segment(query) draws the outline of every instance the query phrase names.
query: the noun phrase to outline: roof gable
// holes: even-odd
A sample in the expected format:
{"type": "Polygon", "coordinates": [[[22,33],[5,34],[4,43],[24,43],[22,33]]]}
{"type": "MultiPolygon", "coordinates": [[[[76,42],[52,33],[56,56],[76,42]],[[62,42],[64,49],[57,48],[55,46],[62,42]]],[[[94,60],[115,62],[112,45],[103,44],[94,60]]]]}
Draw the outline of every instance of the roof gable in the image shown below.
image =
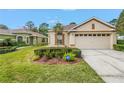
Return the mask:
{"type": "Polygon", "coordinates": [[[95,24],[96,28],[95,30],[111,30],[116,28],[112,25],[99,19],[95,18],[92,18],[82,23],[81,24],[76,26],[69,30],[93,30],[91,28],[91,24],[95,24]]]}

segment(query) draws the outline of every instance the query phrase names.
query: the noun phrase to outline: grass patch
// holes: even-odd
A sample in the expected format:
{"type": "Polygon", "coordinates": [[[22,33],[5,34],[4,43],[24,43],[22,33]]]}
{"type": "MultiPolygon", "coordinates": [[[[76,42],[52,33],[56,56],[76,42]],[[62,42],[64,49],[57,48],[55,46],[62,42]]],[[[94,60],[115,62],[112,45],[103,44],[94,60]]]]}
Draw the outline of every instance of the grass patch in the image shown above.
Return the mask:
{"type": "Polygon", "coordinates": [[[0,55],[0,82],[7,82],[12,83],[10,82],[16,83],[14,82],[27,83],[38,83],[40,82],[45,83],[50,82],[48,83],[57,82],[75,83],[88,82],[93,83],[100,82],[104,82],[95,72],[90,66],[83,61],[79,63],[75,64],[69,64],[63,65],[65,64],[52,65],[42,64],[32,63],[32,61],[31,59],[34,55],[34,50],[41,47],[34,47],[27,47],[19,50],[15,52],[4,54],[0,55]]]}

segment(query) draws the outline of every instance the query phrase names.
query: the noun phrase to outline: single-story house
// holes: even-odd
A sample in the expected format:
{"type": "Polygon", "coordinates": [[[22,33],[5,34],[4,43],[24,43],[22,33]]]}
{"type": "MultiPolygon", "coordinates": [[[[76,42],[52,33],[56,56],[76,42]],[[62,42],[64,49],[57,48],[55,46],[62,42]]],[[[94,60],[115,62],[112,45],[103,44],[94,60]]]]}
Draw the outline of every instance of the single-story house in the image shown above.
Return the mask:
{"type": "Polygon", "coordinates": [[[45,36],[37,32],[30,31],[26,29],[11,29],[7,30],[3,29],[0,29],[0,40],[6,39],[7,38],[11,38],[12,40],[16,40],[18,42],[25,42],[26,44],[33,45],[38,44],[47,43],[48,39],[47,41],[48,38],[45,36]]]}
{"type": "Polygon", "coordinates": [[[113,49],[113,44],[116,44],[116,34],[115,27],[112,25],[97,18],[94,17],[78,25],[72,24],[68,25],[63,27],[63,31],[57,32],[53,31],[55,30],[50,30],[48,34],[48,43],[50,47],[55,47],[59,46],[68,47],[76,47],[82,49],[113,49]]]}

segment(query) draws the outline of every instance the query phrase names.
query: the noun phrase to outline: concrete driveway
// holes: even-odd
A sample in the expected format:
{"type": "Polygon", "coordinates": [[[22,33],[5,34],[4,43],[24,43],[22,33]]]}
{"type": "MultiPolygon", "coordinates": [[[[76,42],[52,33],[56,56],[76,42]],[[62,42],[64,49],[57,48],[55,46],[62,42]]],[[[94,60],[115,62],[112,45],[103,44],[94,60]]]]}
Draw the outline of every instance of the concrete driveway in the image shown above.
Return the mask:
{"type": "Polygon", "coordinates": [[[82,56],[87,63],[98,73],[105,82],[119,83],[123,83],[124,81],[124,52],[121,52],[113,50],[82,50],[82,56]]]}

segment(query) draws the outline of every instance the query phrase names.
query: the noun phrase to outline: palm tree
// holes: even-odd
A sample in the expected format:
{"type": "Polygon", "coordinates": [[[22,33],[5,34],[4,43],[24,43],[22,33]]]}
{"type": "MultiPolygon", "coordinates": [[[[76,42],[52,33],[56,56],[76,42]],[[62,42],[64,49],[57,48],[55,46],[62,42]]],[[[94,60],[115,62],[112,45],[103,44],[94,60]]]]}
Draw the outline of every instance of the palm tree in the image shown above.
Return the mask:
{"type": "Polygon", "coordinates": [[[57,23],[53,28],[53,29],[55,32],[59,32],[63,31],[63,25],[61,23],[57,23]]]}

